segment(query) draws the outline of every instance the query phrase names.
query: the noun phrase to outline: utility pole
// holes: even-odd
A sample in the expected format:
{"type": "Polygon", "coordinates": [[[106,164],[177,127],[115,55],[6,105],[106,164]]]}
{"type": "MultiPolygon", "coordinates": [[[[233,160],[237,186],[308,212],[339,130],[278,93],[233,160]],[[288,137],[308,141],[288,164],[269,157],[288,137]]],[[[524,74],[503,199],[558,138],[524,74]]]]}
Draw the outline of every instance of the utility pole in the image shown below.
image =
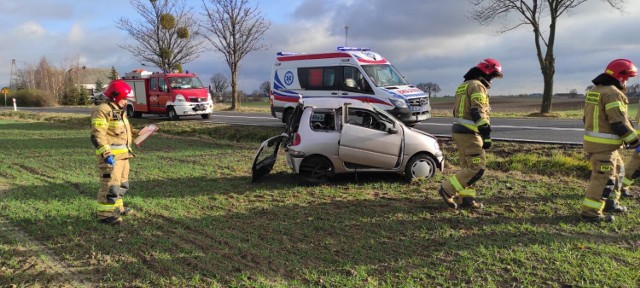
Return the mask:
{"type": "Polygon", "coordinates": [[[13,77],[16,72],[16,60],[14,59],[12,59],[11,67],[10,78],[9,88],[12,90],[16,90],[15,89],[13,81],[13,77]]]}
{"type": "Polygon", "coordinates": [[[345,47],[349,46],[348,45],[348,34],[349,26],[347,25],[345,25],[345,47]]]}

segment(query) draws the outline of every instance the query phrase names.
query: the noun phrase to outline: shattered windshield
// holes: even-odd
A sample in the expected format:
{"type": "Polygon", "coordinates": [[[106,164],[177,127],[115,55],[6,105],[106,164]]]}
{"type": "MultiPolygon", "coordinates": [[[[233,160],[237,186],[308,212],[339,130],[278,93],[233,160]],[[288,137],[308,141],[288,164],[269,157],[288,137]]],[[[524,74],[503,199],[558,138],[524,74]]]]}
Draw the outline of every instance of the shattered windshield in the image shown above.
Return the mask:
{"type": "Polygon", "coordinates": [[[199,89],[204,88],[204,87],[200,80],[196,77],[170,77],[169,80],[170,85],[172,89],[199,89]]]}
{"type": "Polygon", "coordinates": [[[389,86],[408,85],[405,79],[396,71],[394,67],[388,64],[382,64],[378,65],[364,65],[362,66],[365,72],[369,77],[372,81],[375,86],[382,87],[389,86]]]}

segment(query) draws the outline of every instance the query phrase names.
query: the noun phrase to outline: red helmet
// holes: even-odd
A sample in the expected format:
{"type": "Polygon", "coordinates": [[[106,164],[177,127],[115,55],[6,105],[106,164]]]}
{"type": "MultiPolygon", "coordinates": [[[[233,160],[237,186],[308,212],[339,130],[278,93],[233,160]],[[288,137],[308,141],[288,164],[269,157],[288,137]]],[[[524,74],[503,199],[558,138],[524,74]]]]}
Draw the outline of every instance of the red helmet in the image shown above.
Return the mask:
{"type": "Polygon", "coordinates": [[[123,80],[113,80],[108,86],[104,92],[105,96],[115,102],[119,102],[119,101],[127,98],[132,91],[131,87],[123,80]]]}
{"type": "Polygon", "coordinates": [[[625,59],[616,59],[609,63],[606,68],[605,71],[606,74],[611,76],[619,81],[624,86],[626,82],[630,77],[636,77],[638,74],[638,70],[636,66],[629,60],[625,59]]]}
{"type": "Polygon", "coordinates": [[[502,68],[500,62],[492,58],[487,58],[482,61],[475,66],[478,68],[484,73],[490,76],[492,76],[502,78],[503,74],[502,73],[502,68]]]}

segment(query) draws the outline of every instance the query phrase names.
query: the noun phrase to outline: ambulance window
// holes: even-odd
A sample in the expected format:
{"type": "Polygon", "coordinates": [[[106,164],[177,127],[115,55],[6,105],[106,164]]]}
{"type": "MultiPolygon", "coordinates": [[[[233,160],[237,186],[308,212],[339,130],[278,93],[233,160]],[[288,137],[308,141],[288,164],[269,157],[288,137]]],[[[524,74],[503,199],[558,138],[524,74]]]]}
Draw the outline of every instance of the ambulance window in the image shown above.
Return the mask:
{"type": "Polygon", "coordinates": [[[311,68],[298,68],[298,77],[300,84],[301,88],[309,90],[330,90],[334,89],[335,83],[336,67],[315,67],[311,68]]]}
{"type": "Polygon", "coordinates": [[[372,90],[365,77],[360,71],[357,67],[344,66],[343,71],[343,82],[342,89],[348,91],[363,93],[372,93],[372,90]]]}
{"type": "Polygon", "coordinates": [[[151,78],[150,81],[150,87],[149,89],[153,91],[157,91],[157,78],[151,78]]]}

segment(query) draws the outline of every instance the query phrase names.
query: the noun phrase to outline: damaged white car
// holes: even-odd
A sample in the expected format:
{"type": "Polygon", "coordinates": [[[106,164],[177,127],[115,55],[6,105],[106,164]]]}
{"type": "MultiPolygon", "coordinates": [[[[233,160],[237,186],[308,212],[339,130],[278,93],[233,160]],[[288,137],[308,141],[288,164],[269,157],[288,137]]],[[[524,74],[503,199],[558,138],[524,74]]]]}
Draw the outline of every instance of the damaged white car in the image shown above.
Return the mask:
{"type": "Polygon", "coordinates": [[[335,174],[363,172],[388,172],[403,173],[408,180],[416,178],[429,178],[434,176],[437,170],[443,171],[445,159],[436,138],[429,134],[407,126],[383,110],[370,104],[353,99],[327,98],[312,98],[301,101],[294,110],[285,133],[271,138],[262,143],[254,158],[252,170],[253,183],[270,172],[274,165],[281,145],[285,150],[288,166],[303,179],[315,183],[322,183],[331,179],[335,174]]]}

